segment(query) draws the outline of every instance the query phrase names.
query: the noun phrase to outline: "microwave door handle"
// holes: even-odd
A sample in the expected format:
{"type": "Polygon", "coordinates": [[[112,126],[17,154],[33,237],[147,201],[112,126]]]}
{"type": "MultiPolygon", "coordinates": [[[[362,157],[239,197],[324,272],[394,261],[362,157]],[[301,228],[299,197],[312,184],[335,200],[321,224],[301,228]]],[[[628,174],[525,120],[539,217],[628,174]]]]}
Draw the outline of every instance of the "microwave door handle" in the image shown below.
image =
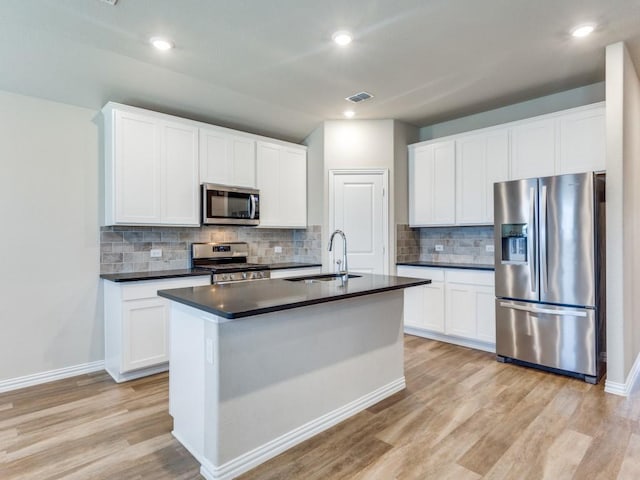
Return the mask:
{"type": "Polygon", "coordinates": [[[255,195],[251,194],[250,197],[250,206],[251,204],[250,213],[250,217],[251,219],[255,219],[256,209],[256,200],[255,195]]]}

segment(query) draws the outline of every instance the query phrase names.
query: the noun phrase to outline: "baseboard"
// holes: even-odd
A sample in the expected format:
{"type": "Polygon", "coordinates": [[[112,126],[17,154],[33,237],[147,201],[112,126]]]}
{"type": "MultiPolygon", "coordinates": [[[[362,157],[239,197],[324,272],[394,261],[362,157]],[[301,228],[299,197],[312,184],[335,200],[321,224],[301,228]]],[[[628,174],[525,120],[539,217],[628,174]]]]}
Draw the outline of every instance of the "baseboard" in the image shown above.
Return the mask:
{"type": "Polygon", "coordinates": [[[39,373],[11,379],[0,381],[0,393],[19,389],[75,376],[94,372],[104,370],[104,360],[92,362],[39,373]]]}
{"type": "Polygon", "coordinates": [[[634,390],[634,386],[637,384],[640,377],[640,354],[638,354],[630,371],[627,376],[626,381],[623,383],[611,381],[607,379],[605,382],[604,392],[626,397],[634,390]]]}
{"type": "Polygon", "coordinates": [[[107,372],[117,383],[121,383],[143,377],[153,375],[158,373],[165,372],[169,370],[169,362],[157,366],[145,368],[125,373],[119,373],[118,371],[114,371],[107,367],[105,368],[107,372]]]}
{"type": "Polygon", "coordinates": [[[405,326],[403,331],[407,334],[444,342],[479,350],[485,351],[491,353],[495,353],[495,344],[488,343],[466,339],[461,338],[438,333],[409,326],[405,326]]]}
{"type": "Polygon", "coordinates": [[[406,386],[404,376],[374,391],[299,427],[261,446],[219,466],[215,466],[207,460],[194,455],[201,463],[200,474],[208,480],[226,480],[231,479],[272,458],[286,450],[352,416],[359,412],[399,391],[403,390],[406,386]]]}

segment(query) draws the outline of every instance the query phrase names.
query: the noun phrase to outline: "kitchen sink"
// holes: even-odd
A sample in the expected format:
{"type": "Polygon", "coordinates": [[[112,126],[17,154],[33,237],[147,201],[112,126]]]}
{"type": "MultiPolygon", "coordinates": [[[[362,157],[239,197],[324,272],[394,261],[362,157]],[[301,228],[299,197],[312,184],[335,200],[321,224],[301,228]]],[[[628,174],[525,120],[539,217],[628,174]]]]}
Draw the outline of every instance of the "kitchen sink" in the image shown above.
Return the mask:
{"type": "MultiPolygon", "coordinates": [[[[324,274],[311,276],[288,278],[284,280],[292,282],[317,283],[333,281],[341,279],[342,275],[337,273],[332,274],[324,274]]],[[[360,278],[362,275],[349,274],[347,278],[360,278]]]]}

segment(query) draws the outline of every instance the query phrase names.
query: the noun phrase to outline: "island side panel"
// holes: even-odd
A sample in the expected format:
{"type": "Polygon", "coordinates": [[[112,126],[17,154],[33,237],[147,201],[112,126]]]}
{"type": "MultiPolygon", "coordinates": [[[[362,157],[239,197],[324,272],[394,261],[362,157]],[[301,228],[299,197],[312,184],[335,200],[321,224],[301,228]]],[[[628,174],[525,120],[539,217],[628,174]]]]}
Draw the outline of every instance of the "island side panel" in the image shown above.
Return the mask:
{"type": "Polygon", "coordinates": [[[169,412],[174,419],[173,434],[202,464],[204,454],[205,418],[205,363],[206,359],[205,326],[210,315],[187,306],[172,301],[172,310],[170,328],[169,404],[169,412]]]}
{"type": "Polygon", "coordinates": [[[217,402],[218,416],[217,426],[209,425],[204,454],[213,465],[221,466],[245,454],[341,408],[389,385],[396,385],[390,395],[404,386],[402,309],[403,305],[403,290],[398,290],[250,317],[224,323],[207,325],[205,336],[218,336],[217,365],[207,364],[206,382],[210,385],[217,381],[215,388],[207,388],[207,410],[217,402]]]}

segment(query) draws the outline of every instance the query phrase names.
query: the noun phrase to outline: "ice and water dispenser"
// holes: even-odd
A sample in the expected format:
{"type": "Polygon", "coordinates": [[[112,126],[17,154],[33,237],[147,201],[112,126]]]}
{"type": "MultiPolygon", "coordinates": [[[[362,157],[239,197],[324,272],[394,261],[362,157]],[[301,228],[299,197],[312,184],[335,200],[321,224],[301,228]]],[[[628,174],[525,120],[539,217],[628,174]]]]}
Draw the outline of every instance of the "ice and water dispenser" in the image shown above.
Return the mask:
{"type": "Polygon", "coordinates": [[[527,255],[528,250],[527,245],[528,239],[527,228],[527,224],[502,224],[501,230],[502,248],[502,263],[519,264],[526,264],[528,260],[527,255]]]}

